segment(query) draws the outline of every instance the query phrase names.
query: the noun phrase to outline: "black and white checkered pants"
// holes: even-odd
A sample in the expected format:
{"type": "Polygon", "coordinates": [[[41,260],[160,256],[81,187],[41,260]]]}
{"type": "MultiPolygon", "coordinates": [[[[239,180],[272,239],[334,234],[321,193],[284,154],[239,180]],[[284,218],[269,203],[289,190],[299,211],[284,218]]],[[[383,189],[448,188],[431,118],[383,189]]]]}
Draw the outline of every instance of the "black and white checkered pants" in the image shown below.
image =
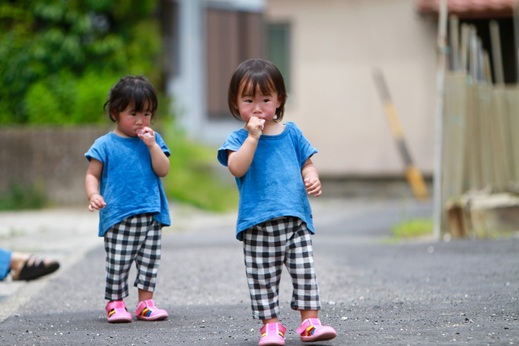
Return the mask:
{"type": "Polygon", "coordinates": [[[128,288],[128,279],[132,263],[135,262],[137,270],[134,286],[142,290],[153,292],[155,288],[158,270],[161,254],[161,233],[162,225],[154,220],[152,214],[133,215],[108,229],[104,236],[104,243],[106,254],[106,276],[105,299],[112,301],[115,300],[121,300],[129,295],[128,288]]]}
{"type": "Polygon", "coordinates": [[[294,217],[282,217],[273,219],[245,230],[243,234],[243,246],[245,267],[250,294],[253,317],[262,320],[269,319],[279,316],[280,311],[279,304],[279,287],[283,266],[286,267],[292,279],[293,292],[291,302],[291,308],[295,310],[319,310],[321,306],[316,274],[314,266],[311,234],[302,220],[294,217]]]}

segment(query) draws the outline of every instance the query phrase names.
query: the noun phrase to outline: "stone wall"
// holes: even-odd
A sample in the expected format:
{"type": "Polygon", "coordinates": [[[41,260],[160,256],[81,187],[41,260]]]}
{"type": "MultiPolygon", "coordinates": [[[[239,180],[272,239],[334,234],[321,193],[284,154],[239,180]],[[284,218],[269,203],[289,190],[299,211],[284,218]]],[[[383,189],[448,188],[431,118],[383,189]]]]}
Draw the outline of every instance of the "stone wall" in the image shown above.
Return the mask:
{"type": "Polygon", "coordinates": [[[53,205],[79,205],[86,202],[84,190],[84,179],[88,161],[83,156],[96,138],[110,130],[107,126],[101,127],[86,126],[82,127],[18,127],[1,128],[0,143],[0,194],[6,194],[14,184],[28,188],[34,186],[41,188],[46,199],[53,205]]]}
{"type": "MultiPolygon", "coordinates": [[[[84,158],[84,154],[92,144],[95,139],[113,129],[109,126],[57,127],[38,127],[0,128],[0,196],[8,193],[11,187],[15,185],[26,187],[36,187],[41,188],[45,198],[51,205],[62,206],[86,206],[86,199],[84,189],[84,179],[88,161],[84,158]]],[[[324,195],[328,197],[341,198],[412,198],[411,190],[404,177],[328,177],[322,173],[324,195]]],[[[232,183],[231,175],[217,164],[215,158],[215,164],[220,168],[224,179],[228,179],[232,183]]],[[[432,195],[431,181],[429,177],[426,182],[432,195]]]]}

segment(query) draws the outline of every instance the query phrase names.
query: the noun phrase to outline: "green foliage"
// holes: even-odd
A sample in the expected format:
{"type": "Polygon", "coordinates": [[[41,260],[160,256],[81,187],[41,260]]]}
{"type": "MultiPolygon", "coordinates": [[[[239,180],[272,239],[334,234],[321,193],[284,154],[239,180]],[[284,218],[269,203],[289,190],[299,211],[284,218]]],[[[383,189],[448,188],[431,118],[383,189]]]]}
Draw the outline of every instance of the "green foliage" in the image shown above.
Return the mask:
{"type": "Polygon", "coordinates": [[[159,85],[161,72],[158,66],[161,36],[158,22],[154,15],[158,0],[17,0],[0,3],[0,90],[0,106],[3,111],[0,117],[0,125],[33,123],[38,124],[87,123],[99,121],[99,110],[105,99],[110,87],[123,75],[146,75],[153,84],[159,85]]]}
{"type": "Polygon", "coordinates": [[[216,164],[216,150],[212,148],[196,143],[188,139],[182,132],[172,129],[174,127],[169,125],[164,133],[164,137],[172,153],[170,160],[171,164],[170,171],[164,181],[165,190],[168,197],[176,200],[196,206],[203,209],[214,211],[228,211],[233,210],[237,207],[238,201],[238,193],[233,181],[224,179],[219,173],[216,164]]]}
{"type": "Polygon", "coordinates": [[[29,186],[24,186],[17,184],[12,184],[9,189],[8,193],[4,194],[0,196],[0,210],[13,210],[36,209],[42,208],[45,204],[45,200],[43,190],[40,185],[36,184],[29,186]]]}
{"type": "Polygon", "coordinates": [[[115,75],[110,77],[104,76],[99,76],[94,73],[89,72],[78,79],[69,73],[63,72],[59,75],[50,77],[46,80],[39,81],[31,85],[25,97],[25,111],[27,115],[27,123],[39,125],[44,124],[72,124],[95,123],[104,123],[107,118],[103,116],[103,105],[109,90],[118,79],[115,75]]]}
{"type": "Polygon", "coordinates": [[[71,111],[71,122],[75,124],[82,123],[105,123],[107,118],[104,116],[102,106],[106,100],[109,90],[117,81],[119,77],[113,76],[100,76],[92,72],[87,72],[77,83],[75,87],[77,92],[75,101],[75,105],[71,111]]]}

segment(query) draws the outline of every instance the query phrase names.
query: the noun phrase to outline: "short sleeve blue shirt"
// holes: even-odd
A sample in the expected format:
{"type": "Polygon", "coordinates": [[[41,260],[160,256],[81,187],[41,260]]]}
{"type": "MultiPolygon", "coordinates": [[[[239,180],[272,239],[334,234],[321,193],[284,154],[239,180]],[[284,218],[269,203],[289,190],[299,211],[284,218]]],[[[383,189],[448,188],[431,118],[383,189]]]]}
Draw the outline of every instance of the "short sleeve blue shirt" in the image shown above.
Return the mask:
{"type": "MultiPolygon", "coordinates": [[[[148,148],[139,137],[123,138],[111,132],[96,140],[89,150],[84,155],[89,161],[93,158],[103,163],[103,170],[100,185],[100,192],[106,203],[106,207],[100,210],[99,236],[103,236],[110,227],[131,216],[149,213],[154,214],[154,219],[165,226],[171,225],[168,202],[159,176],[154,173],[151,162],[151,156],[148,148]]],[[[156,133],[156,140],[164,153],[169,156],[170,152],[160,134],[156,133]]]]}
{"type": "MultiPolygon", "coordinates": [[[[302,167],[306,160],[318,152],[303,135],[299,128],[293,122],[287,122],[283,133],[276,135],[261,135],[252,163],[246,174],[242,177],[235,179],[240,195],[236,233],[236,239],[243,240],[242,232],[250,227],[274,218],[285,216],[293,216],[299,218],[305,222],[309,230],[314,233],[314,229],[310,204],[301,174],[302,167]]],[[[218,151],[217,157],[219,162],[224,166],[228,166],[228,150],[237,151],[248,136],[248,132],[242,128],[231,133],[218,151]]]]}

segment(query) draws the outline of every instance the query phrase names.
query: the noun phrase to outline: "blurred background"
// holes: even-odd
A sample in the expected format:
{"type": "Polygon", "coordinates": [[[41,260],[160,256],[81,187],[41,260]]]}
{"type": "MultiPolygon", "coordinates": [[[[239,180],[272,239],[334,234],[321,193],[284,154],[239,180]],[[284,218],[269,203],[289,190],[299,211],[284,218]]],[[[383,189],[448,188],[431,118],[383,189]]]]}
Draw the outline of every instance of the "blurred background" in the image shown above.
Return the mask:
{"type": "Polygon", "coordinates": [[[289,91],[285,121],[295,121],[319,152],[314,159],[325,185],[325,193],[334,196],[407,197],[432,198],[433,177],[441,184],[442,227],[448,232],[467,233],[467,205],[475,193],[488,197],[507,193],[506,203],[513,205],[519,179],[518,105],[518,17],[516,0],[446,0],[448,17],[440,18],[440,0],[45,0],[4,0],[0,2],[0,176],[0,208],[5,209],[86,204],[83,183],[87,162],[83,155],[97,137],[110,130],[112,125],[101,109],[111,86],[124,75],[145,75],[162,94],[155,124],[170,146],[172,169],[165,181],[168,197],[213,210],[228,210],[236,207],[237,195],[230,174],[216,162],[216,150],[231,131],[242,126],[227,110],[227,85],[231,74],[240,62],[252,56],[272,60],[283,73],[289,91]],[[426,193],[418,197],[412,187],[418,180],[424,180],[426,193]],[[445,38],[441,36],[442,19],[446,24],[445,38]],[[419,175],[410,178],[409,168],[419,175]]]}

